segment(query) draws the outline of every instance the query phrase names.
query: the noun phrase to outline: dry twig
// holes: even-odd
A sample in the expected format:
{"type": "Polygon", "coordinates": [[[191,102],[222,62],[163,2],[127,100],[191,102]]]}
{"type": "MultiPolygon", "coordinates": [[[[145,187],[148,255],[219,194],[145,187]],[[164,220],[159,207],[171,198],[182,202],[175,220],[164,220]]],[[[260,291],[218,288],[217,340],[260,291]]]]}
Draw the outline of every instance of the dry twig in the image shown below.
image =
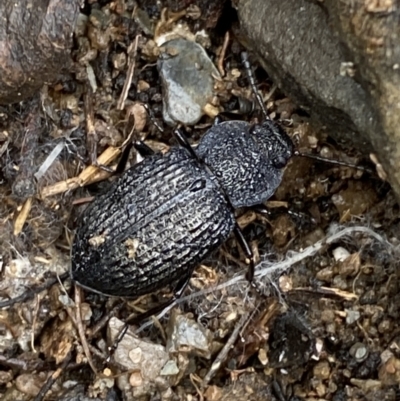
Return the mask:
{"type": "Polygon", "coordinates": [[[358,296],[354,293],[353,293],[336,288],[322,287],[316,289],[309,287],[299,287],[292,290],[289,292],[301,292],[328,297],[339,298],[348,301],[353,301],[358,299],[358,296]]]}
{"type": "Polygon", "coordinates": [[[119,99],[117,105],[117,110],[123,110],[125,106],[125,102],[127,98],[129,89],[131,85],[134,71],[135,69],[137,51],[138,47],[138,43],[141,36],[137,35],[134,42],[129,46],[128,51],[128,70],[125,82],[119,99]]]}
{"type": "MultiPolygon", "coordinates": [[[[76,189],[82,186],[88,185],[94,182],[100,181],[106,177],[110,176],[110,173],[100,170],[100,167],[91,165],[87,167],[76,177],[61,181],[43,188],[41,192],[41,197],[44,198],[76,189]]],[[[100,155],[97,161],[102,165],[107,165],[117,158],[122,151],[118,148],[110,146],[100,155]]]]}
{"type": "Polygon", "coordinates": [[[229,42],[230,37],[229,32],[228,30],[225,35],[223,45],[221,49],[220,56],[219,54],[217,66],[219,71],[221,75],[221,77],[224,77],[225,73],[224,67],[223,65],[225,56],[229,42]]]}
{"type": "Polygon", "coordinates": [[[44,283],[28,291],[17,297],[4,301],[0,302],[0,309],[11,306],[15,304],[25,302],[33,298],[37,294],[52,286],[59,281],[64,281],[70,276],[69,272],[66,272],[61,275],[54,277],[48,280],[44,283]]]}
{"type": "Polygon", "coordinates": [[[14,226],[14,235],[17,236],[20,234],[26,221],[31,209],[32,205],[33,198],[29,197],[25,202],[22,208],[15,221],[14,226]]]}
{"type": "Polygon", "coordinates": [[[203,380],[202,388],[205,388],[216,373],[219,369],[222,364],[225,360],[231,348],[237,340],[242,329],[245,324],[251,319],[252,315],[257,308],[255,308],[253,312],[248,312],[242,315],[241,319],[237,323],[230,337],[224,346],[215,359],[209,370],[203,380]]]}
{"type": "Polygon", "coordinates": [[[70,352],[65,358],[58,369],[48,378],[46,382],[42,387],[39,392],[34,399],[34,401],[42,401],[47,393],[63,372],[66,368],[70,362],[72,358],[72,353],[70,352]]]}
{"type": "Polygon", "coordinates": [[[96,164],[97,156],[97,144],[98,140],[97,135],[95,128],[94,122],[93,97],[93,92],[91,87],[88,82],[86,85],[86,90],[84,94],[84,106],[86,126],[87,143],[89,150],[88,152],[90,157],[91,162],[94,166],[96,164]]]}
{"type": "Polygon", "coordinates": [[[81,308],[81,288],[75,285],[75,305],[76,317],[75,321],[77,326],[78,332],[84,352],[86,356],[88,362],[92,370],[97,377],[98,374],[97,369],[95,368],[89,347],[86,337],[85,332],[82,321],[81,308]]]}

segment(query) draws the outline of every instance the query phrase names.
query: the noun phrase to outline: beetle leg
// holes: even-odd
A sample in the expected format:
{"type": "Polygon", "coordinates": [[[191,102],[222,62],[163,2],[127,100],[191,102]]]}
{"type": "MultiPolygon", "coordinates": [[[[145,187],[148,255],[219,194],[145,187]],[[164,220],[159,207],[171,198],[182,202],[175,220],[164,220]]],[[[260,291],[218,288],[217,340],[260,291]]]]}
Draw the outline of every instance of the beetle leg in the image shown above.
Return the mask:
{"type": "Polygon", "coordinates": [[[122,174],[125,169],[129,156],[130,150],[131,150],[133,145],[132,142],[129,142],[126,146],[123,151],[120,159],[118,163],[117,167],[115,171],[115,174],[122,174]]]}
{"type": "Polygon", "coordinates": [[[187,286],[192,276],[192,270],[190,273],[185,275],[179,280],[175,286],[173,295],[168,301],[164,302],[157,306],[139,315],[127,320],[125,324],[132,324],[130,325],[137,324],[141,321],[147,318],[159,313],[172,304],[178,299],[180,298],[187,286]]]}
{"type": "Polygon", "coordinates": [[[282,386],[280,384],[275,378],[272,382],[272,389],[273,389],[276,396],[279,400],[280,401],[286,401],[287,398],[285,396],[283,392],[282,386]]]}
{"type": "MultiPolygon", "coordinates": [[[[288,207],[287,212],[287,213],[295,218],[300,220],[304,220],[308,221],[312,224],[317,224],[317,221],[311,216],[307,214],[295,211],[289,208],[288,207]]],[[[261,215],[267,217],[271,217],[272,213],[264,204],[260,204],[251,207],[252,210],[261,215]]]]}
{"type": "Polygon", "coordinates": [[[120,159],[118,163],[117,167],[115,171],[115,174],[122,174],[125,169],[129,156],[130,151],[134,146],[136,150],[144,159],[146,156],[150,156],[154,154],[155,154],[154,150],[152,149],[142,141],[137,141],[135,142],[129,142],[125,147],[123,151],[120,159]]]}
{"type": "Polygon", "coordinates": [[[234,233],[240,245],[246,256],[250,261],[249,267],[247,272],[246,274],[246,278],[254,287],[253,281],[255,268],[254,257],[253,253],[240,228],[236,222],[236,224],[234,229],[234,233]]]}
{"type": "Polygon", "coordinates": [[[147,145],[142,141],[136,141],[133,145],[139,154],[143,157],[150,156],[155,154],[155,151],[147,145]]]}
{"type": "Polygon", "coordinates": [[[136,316],[131,319],[127,319],[122,329],[118,334],[111,347],[109,347],[109,355],[106,361],[109,361],[112,355],[115,351],[118,345],[125,335],[129,327],[128,325],[136,325],[140,322],[152,316],[157,314],[162,311],[169,306],[176,302],[176,300],[180,298],[188,284],[192,275],[192,271],[181,278],[177,283],[175,287],[173,296],[167,301],[147,311],[136,316]]]}
{"type": "Polygon", "coordinates": [[[145,103],[143,103],[143,106],[146,110],[150,119],[153,124],[158,130],[159,132],[163,133],[164,131],[163,129],[158,123],[151,108],[145,103]]]}
{"type": "Polygon", "coordinates": [[[182,130],[178,128],[173,131],[175,137],[181,146],[188,150],[193,158],[197,160],[198,160],[198,157],[193,148],[190,144],[186,136],[182,130]]]}
{"type": "Polygon", "coordinates": [[[218,115],[214,118],[213,125],[214,126],[218,125],[223,122],[223,120],[222,116],[218,115]]]}

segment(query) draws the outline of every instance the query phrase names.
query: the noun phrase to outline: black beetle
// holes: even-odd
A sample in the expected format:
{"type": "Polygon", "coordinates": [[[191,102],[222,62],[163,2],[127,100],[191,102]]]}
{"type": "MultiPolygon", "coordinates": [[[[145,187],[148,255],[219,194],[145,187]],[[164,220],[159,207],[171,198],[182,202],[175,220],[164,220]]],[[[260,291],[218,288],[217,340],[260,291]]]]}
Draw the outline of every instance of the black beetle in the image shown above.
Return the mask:
{"type": "Polygon", "coordinates": [[[170,303],[183,292],[195,267],[226,240],[233,230],[251,263],[247,277],[251,282],[255,273],[252,253],[235,220],[234,209],[259,205],[271,197],[281,182],[284,168],[294,152],[292,141],[286,133],[268,117],[255,85],[247,55],[243,52],[242,59],[253,91],[264,113],[265,122],[254,125],[240,121],[216,122],[204,135],[195,151],[178,129],[175,133],[181,146],[171,148],[165,155],[155,154],[141,142],[137,148],[149,154],[142,162],[129,169],[113,183],[109,191],[97,198],[85,211],[75,236],[71,258],[71,276],[79,285],[92,291],[111,296],[134,297],[152,292],[169,284],[175,284],[175,296],[170,303]]]}
{"type": "MultiPolygon", "coordinates": [[[[293,154],[293,146],[289,137],[270,119],[259,125],[251,125],[245,122],[233,121],[218,123],[207,131],[194,152],[190,146],[173,147],[166,155],[157,154],[149,156],[128,170],[114,182],[109,190],[93,202],[84,213],[76,234],[72,249],[72,278],[83,287],[107,295],[133,297],[151,292],[176,281],[178,291],[185,286],[196,266],[223,243],[234,230],[243,241],[234,216],[234,208],[257,205],[268,199],[280,184],[284,167],[293,154]]],[[[248,246],[242,244],[250,257],[248,246]]],[[[178,133],[180,140],[184,142],[182,135],[178,133]]]]}

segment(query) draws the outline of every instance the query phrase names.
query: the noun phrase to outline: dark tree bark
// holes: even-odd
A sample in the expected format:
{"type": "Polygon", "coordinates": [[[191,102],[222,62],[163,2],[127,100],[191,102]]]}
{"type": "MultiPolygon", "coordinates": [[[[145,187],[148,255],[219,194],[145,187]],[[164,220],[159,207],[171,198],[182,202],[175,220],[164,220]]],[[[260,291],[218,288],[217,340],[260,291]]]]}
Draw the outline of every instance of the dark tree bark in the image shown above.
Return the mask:
{"type": "Polygon", "coordinates": [[[56,80],[58,75],[70,64],[70,48],[72,44],[72,36],[75,24],[79,11],[80,0],[1,0],[0,5],[0,104],[6,104],[20,101],[31,96],[45,83],[50,83],[56,80]]]}

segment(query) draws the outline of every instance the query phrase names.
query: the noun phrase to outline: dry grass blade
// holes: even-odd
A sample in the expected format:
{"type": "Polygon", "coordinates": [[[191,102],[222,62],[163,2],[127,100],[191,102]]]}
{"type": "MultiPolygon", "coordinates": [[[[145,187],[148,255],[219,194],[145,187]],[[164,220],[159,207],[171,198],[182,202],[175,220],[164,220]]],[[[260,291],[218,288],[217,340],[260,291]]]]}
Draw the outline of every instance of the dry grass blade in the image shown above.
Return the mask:
{"type": "Polygon", "coordinates": [[[33,197],[29,197],[25,202],[20,212],[15,221],[14,226],[14,235],[16,236],[20,234],[26,221],[32,206],[33,197]]]}
{"type": "MultiPolygon", "coordinates": [[[[83,186],[88,185],[110,175],[111,174],[101,170],[98,166],[90,165],[83,170],[78,176],[62,181],[56,183],[43,188],[41,192],[41,197],[44,198],[76,189],[83,186]]],[[[121,151],[119,148],[109,146],[99,157],[97,162],[101,165],[108,165],[120,155],[121,151]]]]}

